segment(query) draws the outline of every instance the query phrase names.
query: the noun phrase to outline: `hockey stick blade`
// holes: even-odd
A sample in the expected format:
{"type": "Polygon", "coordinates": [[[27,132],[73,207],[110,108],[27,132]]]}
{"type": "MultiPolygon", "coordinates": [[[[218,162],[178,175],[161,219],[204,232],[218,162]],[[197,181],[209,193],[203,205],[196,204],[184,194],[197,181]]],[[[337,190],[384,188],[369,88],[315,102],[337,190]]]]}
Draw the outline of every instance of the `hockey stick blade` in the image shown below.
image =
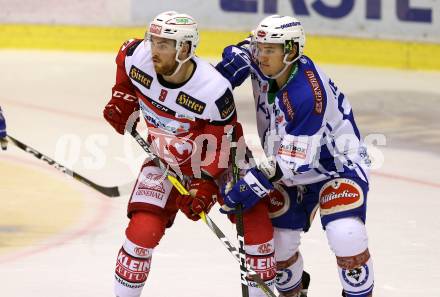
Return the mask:
{"type": "Polygon", "coordinates": [[[58,163],[52,159],[20,141],[8,134],[8,139],[16,146],[22,150],[45,162],[63,173],[72,177],[82,183],[109,197],[118,197],[123,195],[128,194],[131,189],[131,185],[127,184],[122,186],[105,187],[97,184],[68,168],[58,163]]]}

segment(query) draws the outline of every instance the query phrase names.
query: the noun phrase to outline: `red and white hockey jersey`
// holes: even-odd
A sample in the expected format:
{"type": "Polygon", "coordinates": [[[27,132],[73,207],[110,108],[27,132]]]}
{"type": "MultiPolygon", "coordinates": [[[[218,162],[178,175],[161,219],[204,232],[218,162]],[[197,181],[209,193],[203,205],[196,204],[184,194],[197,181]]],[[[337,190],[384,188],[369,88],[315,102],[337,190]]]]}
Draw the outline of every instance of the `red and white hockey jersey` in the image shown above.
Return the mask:
{"type": "Polygon", "coordinates": [[[185,82],[179,85],[172,85],[163,80],[161,76],[156,74],[153,65],[149,41],[139,40],[128,40],[121,48],[116,59],[117,67],[116,83],[113,89],[113,96],[134,96],[138,98],[140,110],[148,127],[149,134],[148,138],[152,151],[166,163],[174,166],[178,165],[183,174],[189,176],[198,175],[200,171],[215,178],[227,168],[229,159],[229,142],[224,135],[231,129],[231,125],[236,125],[236,114],[233,96],[229,82],[208,63],[196,57],[192,58],[195,68],[191,77],[185,82]]]}

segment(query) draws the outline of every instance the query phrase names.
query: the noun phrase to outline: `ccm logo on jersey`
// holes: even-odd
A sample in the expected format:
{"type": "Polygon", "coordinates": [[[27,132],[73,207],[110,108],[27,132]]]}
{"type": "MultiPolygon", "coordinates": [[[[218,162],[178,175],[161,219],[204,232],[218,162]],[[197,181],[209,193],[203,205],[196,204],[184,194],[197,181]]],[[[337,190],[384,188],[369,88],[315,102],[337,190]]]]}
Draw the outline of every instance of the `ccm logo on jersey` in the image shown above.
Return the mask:
{"type": "Polygon", "coordinates": [[[179,105],[190,111],[191,111],[197,114],[202,114],[206,106],[206,104],[200,101],[181,91],[177,97],[176,102],[179,105]]]}
{"type": "Polygon", "coordinates": [[[148,89],[150,89],[153,78],[138,68],[134,66],[132,66],[129,73],[130,78],[137,82],[148,89]]]}
{"type": "Polygon", "coordinates": [[[222,97],[215,101],[215,103],[218,108],[221,118],[221,119],[225,119],[231,115],[234,111],[235,110],[235,106],[232,93],[228,88],[225,93],[222,97]]]}
{"type": "Polygon", "coordinates": [[[323,93],[316,77],[314,72],[310,70],[306,70],[305,73],[307,77],[313,93],[315,102],[314,103],[314,112],[317,114],[322,114],[323,110],[323,93]]]}
{"type": "Polygon", "coordinates": [[[331,180],[322,186],[319,196],[320,198],[320,210],[321,216],[325,215],[344,211],[354,209],[363,205],[364,201],[364,197],[363,192],[360,186],[355,182],[353,180],[341,178],[336,178],[338,179],[331,180]]]}

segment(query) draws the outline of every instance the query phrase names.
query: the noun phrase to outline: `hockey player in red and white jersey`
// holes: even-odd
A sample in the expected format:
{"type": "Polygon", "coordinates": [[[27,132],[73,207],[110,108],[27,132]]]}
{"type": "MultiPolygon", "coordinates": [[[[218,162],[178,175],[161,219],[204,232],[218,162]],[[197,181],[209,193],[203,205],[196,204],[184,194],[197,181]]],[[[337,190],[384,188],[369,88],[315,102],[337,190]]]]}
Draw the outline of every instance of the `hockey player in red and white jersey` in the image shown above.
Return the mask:
{"type": "Polygon", "coordinates": [[[165,177],[162,169],[150,161],[144,163],[132,193],[128,206],[129,225],[126,230],[126,239],[118,254],[115,275],[115,295],[121,297],[129,297],[140,296],[149,273],[153,252],[164,234],[166,228],[170,228],[179,209],[190,219],[198,221],[200,212],[208,213],[218,196],[218,182],[228,166],[229,143],[225,136],[233,126],[240,128],[237,122],[234,101],[229,82],[208,63],[194,56],[199,39],[196,21],[191,16],[171,11],[159,14],[150,24],[144,40],[133,39],[124,43],[116,58],[117,67],[116,82],[112,90],[112,98],[105,107],[103,114],[106,120],[121,134],[125,133],[128,120],[142,115],[148,127],[149,136],[147,140],[151,145],[152,151],[166,164],[185,176],[185,183],[192,196],[181,196],[165,177]]]}

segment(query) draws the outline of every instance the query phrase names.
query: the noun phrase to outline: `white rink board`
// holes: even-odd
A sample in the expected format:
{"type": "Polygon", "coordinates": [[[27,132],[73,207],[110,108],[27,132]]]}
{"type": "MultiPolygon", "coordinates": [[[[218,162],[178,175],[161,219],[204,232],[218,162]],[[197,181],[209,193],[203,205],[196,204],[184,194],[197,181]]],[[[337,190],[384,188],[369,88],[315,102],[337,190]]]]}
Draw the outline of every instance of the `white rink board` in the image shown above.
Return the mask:
{"type": "Polygon", "coordinates": [[[266,16],[273,14],[290,15],[296,16],[302,21],[307,33],[313,34],[346,36],[417,41],[425,41],[440,42],[440,0],[411,0],[409,6],[404,3],[409,1],[393,0],[382,1],[374,0],[359,1],[353,0],[298,0],[294,1],[282,0],[196,0],[179,1],[165,0],[157,3],[154,10],[148,9],[150,4],[141,0],[132,0],[133,6],[133,22],[140,25],[145,24],[145,20],[149,20],[158,12],[168,10],[184,11],[192,14],[200,23],[202,28],[206,28],[250,31],[266,16]]]}
{"type": "Polygon", "coordinates": [[[20,1],[0,0],[0,23],[61,24],[86,25],[104,25],[145,26],[154,16],[163,11],[175,10],[192,14],[199,22],[202,29],[228,30],[239,30],[250,31],[265,16],[272,14],[284,14],[297,16],[303,23],[307,33],[314,34],[402,40],[440,42],[440,0],[389,0],[385,1],[377,0],[358,1],[354,0],[297,0],[293,1],[285,0],[188,0],[184,1],[170,0],[156,1],[152,6],[152,1],[138,0],[123,0],[119,1],[107,0],[88,1],[48,0],[24,0],[20,1]]]}

